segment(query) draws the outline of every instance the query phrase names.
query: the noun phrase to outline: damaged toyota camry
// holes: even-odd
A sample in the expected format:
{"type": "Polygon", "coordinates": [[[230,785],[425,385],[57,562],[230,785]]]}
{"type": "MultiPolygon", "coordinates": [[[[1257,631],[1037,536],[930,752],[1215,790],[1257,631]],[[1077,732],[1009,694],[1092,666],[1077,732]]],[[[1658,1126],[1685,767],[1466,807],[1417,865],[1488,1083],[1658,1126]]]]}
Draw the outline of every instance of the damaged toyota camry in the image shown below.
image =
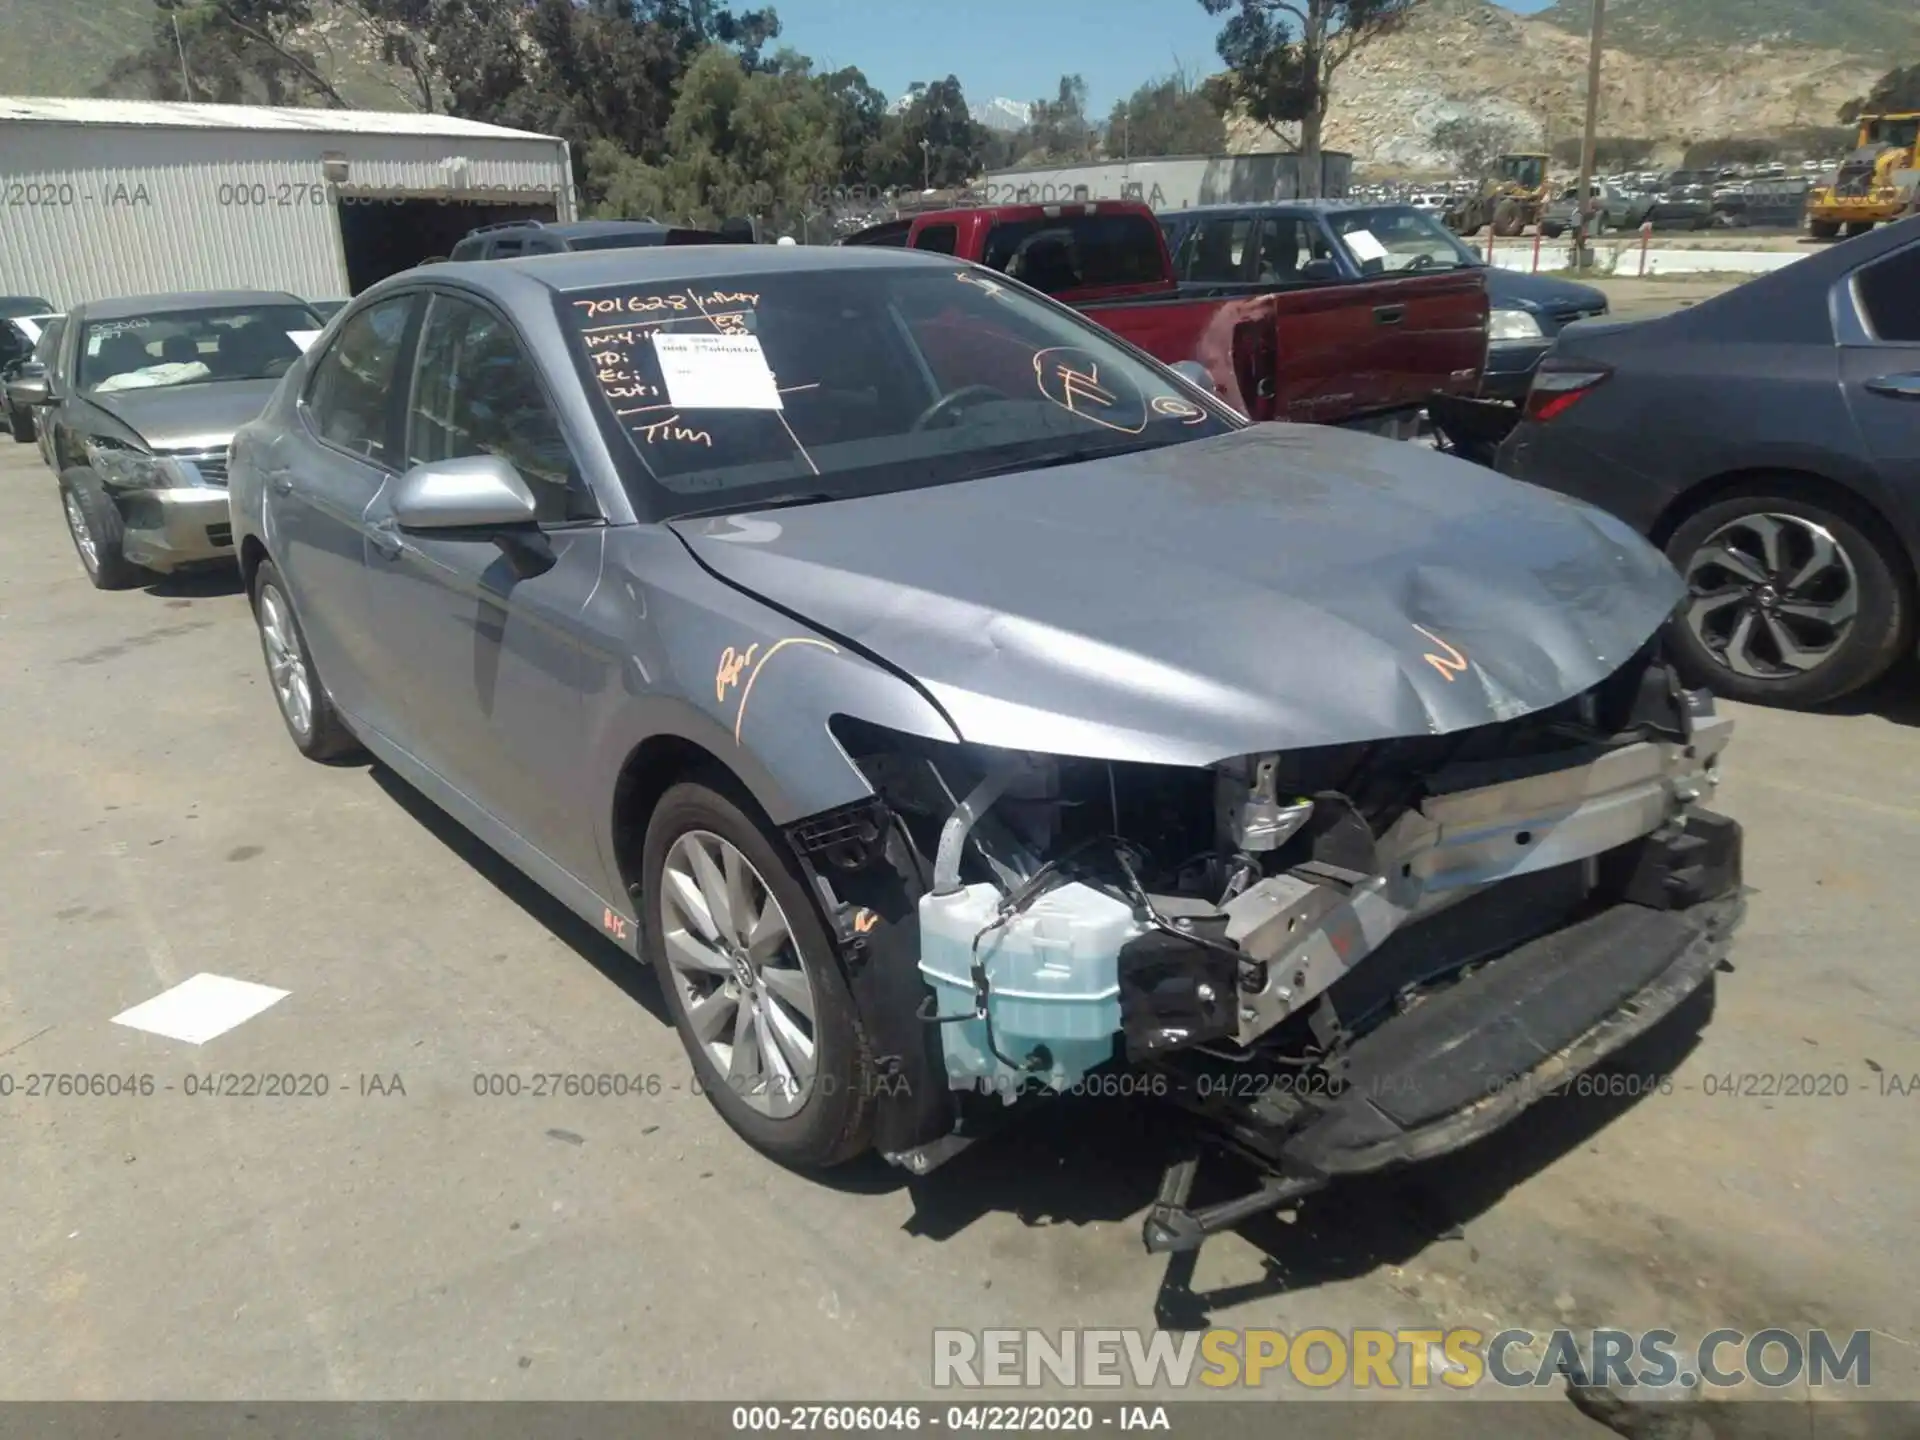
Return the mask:
{"type": "Polygon", "coordinates": [[[781,1163],[818,1168],[873,1150],[921,1174],[1042,1097],[1103,1087],[1184,1107],[1196,1136],[1253,1163],[1259,1181],[1239,1200],[1191,1208],[1192,1157],[1175,1164],[1145,1226],[1148,1246],[1167,1251],[1339,1178],[1452,1150],[1508,1121],[1546,1088],[1603,1060],[1708,984],[1743,910],[1740,829],[1707,808],[1732,723],[1668,669],[1659,637],[1684,588],[1658,552],[1600,511],[1414,446],[1314,426],[1252,425],[1192,381],[1005,277],[936,256],[880,250],[718,247],[566,255],[406,272],[363,293],[300,360],[230,455],[235,533],[274,692],[293,743],[314,759],[368,750],[658,974],[700,1085],[732,1128],[781,1163]]]}

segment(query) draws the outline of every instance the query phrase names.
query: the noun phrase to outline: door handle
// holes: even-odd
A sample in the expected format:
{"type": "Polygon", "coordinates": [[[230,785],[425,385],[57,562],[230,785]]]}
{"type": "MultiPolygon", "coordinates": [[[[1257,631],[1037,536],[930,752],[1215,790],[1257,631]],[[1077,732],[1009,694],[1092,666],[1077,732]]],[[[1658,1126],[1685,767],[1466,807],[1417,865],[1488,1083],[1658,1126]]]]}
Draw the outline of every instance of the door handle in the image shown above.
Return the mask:
{"type": "Polygon", "coordinates": [[[1406,307],[1397,305],[1375,306],[1373,313],[1377,323],[1383,325],[1393,325],[1401,323],[1405,319],[1406,307]]]}
{"type": "Polygon", "coordinates": [[[290,473],[285,471],[269,471],[266,476],[268,485],[274,493],[284,496],[291,494],[294,487],[290,473]]]}
{"type": "Polygon", "coordinates": [[[1913,373],[1880,377],[1866,382],[1866,388],[1871,392],[1892,398],[1920,401],[1920,373],[1913,373]]]}

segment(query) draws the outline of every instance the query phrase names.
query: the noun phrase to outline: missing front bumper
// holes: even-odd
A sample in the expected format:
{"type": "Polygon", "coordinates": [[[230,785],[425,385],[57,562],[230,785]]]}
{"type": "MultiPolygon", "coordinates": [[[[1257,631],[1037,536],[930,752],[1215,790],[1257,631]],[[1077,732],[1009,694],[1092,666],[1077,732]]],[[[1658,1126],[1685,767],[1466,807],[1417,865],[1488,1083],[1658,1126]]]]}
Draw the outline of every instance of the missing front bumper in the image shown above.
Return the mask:
{"type": "Polygon", "coordinates": [[[1207,1236],[1347,1176],[1428,1159],[1462,1148],[1507,1124],[1529,1105],[1602,1062],[1667,1017],[1708,983],[1745,911],[1745,896],[1738,884],[1738,832],[1733,828],[1722,872],[1734,889],[1686,908],[1659,909],[1624,901],[1519,947],[1373,1030],[1349,1049],[1315,1105],[1291,1104],[1298,1092],[1220,1095],[1181,1070],[1175,1093],[1228,1146],[1270,1173],[1246,1196],[1201,1211],[1187,1208],[1194,1161],[1174,1167],[1142,1230],[1146,1247],[1155,1253],[1196,1248],[1207,1236]]]}

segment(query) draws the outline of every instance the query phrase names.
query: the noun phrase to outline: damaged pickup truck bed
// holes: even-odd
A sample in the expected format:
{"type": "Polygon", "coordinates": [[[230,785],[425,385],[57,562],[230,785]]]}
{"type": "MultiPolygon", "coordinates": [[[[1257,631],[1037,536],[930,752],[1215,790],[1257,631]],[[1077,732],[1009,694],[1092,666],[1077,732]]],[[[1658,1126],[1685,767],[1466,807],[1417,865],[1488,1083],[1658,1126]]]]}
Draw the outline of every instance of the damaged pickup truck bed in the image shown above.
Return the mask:
{"type": "Polygon", "coordinates": [[[309,756],[363,743],[609,936],[655,966],[703,1090],[742,1136],[785,1164],[825,1166],[873,1149],[923,1174],[1038,1096],[1098,1088],[1185,1107],[1196,1134],[1255,1164],[1261,1180],[1239,1201],[1191,1209],[1194,1156],[1175,1164],[1145,1226],[1148,1246],[1169,1251],[1339,1177],[1451,1150],[1509,1120],[1544,1088],[1604,1059],[1708,982],[1742,910],[1740,829],[1705,808],[1732,725],[1667,668],[1659,637],[1684,588],[1659,553],[1603,512],[1420,448],[1323,427],[1251,424],[1152,359],[1006,277],[948,258],[889,250],[713,247],[444,266],[374,286],[331,329],[349,349],[368,315],[425,310],[424,338],[477,306],[506,318],[532,368],[513,393],[554,396],[550,440],[445,456],[386,477],[364,511],[365,565],[294,501],[348,464],[301,426],[300,398],[333,349],[307,354],[232,451],[235,528],[287,729],[309,756]]]}

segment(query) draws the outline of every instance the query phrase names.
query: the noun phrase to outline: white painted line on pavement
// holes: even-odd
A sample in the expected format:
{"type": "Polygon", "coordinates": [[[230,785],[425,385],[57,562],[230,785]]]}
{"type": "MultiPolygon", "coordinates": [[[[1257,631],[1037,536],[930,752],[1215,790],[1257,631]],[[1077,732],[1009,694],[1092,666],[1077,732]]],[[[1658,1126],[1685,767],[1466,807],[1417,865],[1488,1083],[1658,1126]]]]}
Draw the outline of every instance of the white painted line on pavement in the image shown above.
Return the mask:
{"type": "Polygon", "coordinates": [[[288,996],[289,991],[203,972],[112,1018],[112,1023],[200,1045],[242,1024],[288,996]]]}

